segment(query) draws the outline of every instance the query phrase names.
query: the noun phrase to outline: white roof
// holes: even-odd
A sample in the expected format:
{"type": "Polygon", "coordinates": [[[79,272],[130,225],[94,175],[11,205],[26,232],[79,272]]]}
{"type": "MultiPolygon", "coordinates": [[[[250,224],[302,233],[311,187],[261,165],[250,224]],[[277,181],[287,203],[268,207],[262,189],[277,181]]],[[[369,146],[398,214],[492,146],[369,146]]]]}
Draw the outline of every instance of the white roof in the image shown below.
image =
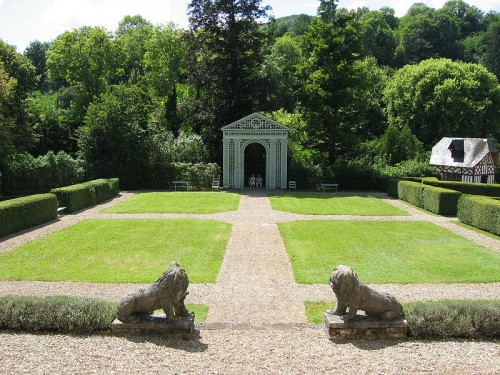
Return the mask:
{"type": "Polygon", "coordinates": [[[223,131],[230,130],[273,130],[288,131],[289,128],[259,113],[254,113],[221,128],[223,131]]]}
{"type": "Polygon", "coordinates": [[[430,165],[454,166],[461,167],[474,167],[486,157],[490,153],[498,153],[498,150],[494,147],[492,142],[487,139],[479,138],[466,138],[444,137],[432,148],[432,152],[430,161],[430,165]],[[463,158],[452,157],[451,147],[461,151],[463,150],[463,158]]]}

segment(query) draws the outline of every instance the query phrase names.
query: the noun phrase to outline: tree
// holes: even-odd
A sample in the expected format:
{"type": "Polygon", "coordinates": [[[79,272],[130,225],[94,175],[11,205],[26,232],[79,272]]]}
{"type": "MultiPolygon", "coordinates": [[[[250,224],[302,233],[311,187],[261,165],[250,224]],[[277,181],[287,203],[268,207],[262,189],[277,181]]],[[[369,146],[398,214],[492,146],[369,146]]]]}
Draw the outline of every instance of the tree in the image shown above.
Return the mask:
{"type": "Polygon", "coordinates": [[[147,44],[147,51],[144,56],[144,65],[146,81],[164,108],[167,129],[173,132],[175,136],[178,136],[180,129],[180,119],[177,113],[177,91],[176,86],[185,72],[186,49],[182,39],[182,35],[181,31],[177,30],[173,24],[170,24],[165,27],[159,27],[155,28],[147,44]]]}
{"type": "MultiPolygon", "coordinates": [[[[35,69],[28,58],[16,52],[15,48],[7,44],[0,40],[0,57],[1,73],[3,84],[3,92],[0,107],[0,121],[2,121],[2,128],[3,138],[6,146],[3,150],[19,151],[26,150],[30,148],[34,140],[32,132],[27,121],[25,108],[24,104],[26,99],[33,91],[36,86],[36,81],[35,69]]],[[[0,161],[4,158],[6,154],[0,154],[0,161]]]]}
{"type": "Polygon", "coordinates": [[[428,150],[444,136],[469,137],[493,137],[499,133],[498,125],[500,118],[500,87],[495,76],[480,65],[456,62],[446,59],[430,59],[415,65],[408,65],[399,70],[388,83],[384,93],[389,123],[400,129],[407,125],[428,150]]]}
{"type": "Polygon", "coordinates": [[[396,40],[393,29],[387,20],[386,14],[381,11],[371,11],[361,16],[360,20],[362,36],[363,54],[366,56],[372,56],[376,58],[379,64],[391,66],[394,62],[394,56],[396,45],[396,40]]]}
{"type": "Polygon", "coordinates": [[[47,74],[46,59],[46,53],[51,47],[51,42],[41,42],[37,40],[31,43],[25,48],[24,54],[31,62],[35,68],[35,73],[37,77],[37,84],[36,88],[39,90],[46,91],[48,90],[47,74]]]}
{"type": "Polygon", "coordinates": [[[284,109],[293,113],[296,103],[296,101],[294,93],[298,85],[296,71],[303,61],[303,57],[298,38],[290,34],[287,34],[277,39],[271,49],[270,54],[266,56],[262,68],[262,74],[268,81],[266,88],[266,96],[265,105],[266,109],[273,110],[284,109]]]}
{"type": "Polygon", "coordinates": [[[192,0],[188,7],[190,27],[190,41],[188,81],[197,88],[197,94],[190,105],[192,109],[191,116],[196,131],[201,133],[206,145],[211,149],[212,156],[221,158],[221,135],[220,128],[254,111],[255,105],[259,98],[262,86],[258,75],[263,60],[262,51],[266,38],[259,28],[258,20],[266,18],[269,7],[261,7],[261,0],[215,0],[211,1],[199,0],[192,0]]]}
{"type": "Polygon", "coordinates": [[[457,19],[460,29],[460,39],[464,39],[474,33],[484,30],[484,26],[482,22],[483,16],[483,12],[479,8],[472,6],[461,0],[448,0],[440,10],[441,13],[446,14],[457,19]]]}
{"type": "Polygon", "coordinates": [[[47,53],[47,66],[50,78],[55,79],[61,78],[69,85],[81,85],[90,98],[98,96],[104,92],[108,83],[118,72],[118,62],[117,60],[118,52],[111,40],[111,35],[104,29],[100,27],[84,27],[71,31],[67,31],[57,38],[52,47],[47,53]]]}
{"type": "Polygon", "coordinates": [[[118,177],[125,188],[136,187],[140,185],[148,161],[147,138],[147,123],[151,109],[150,96],[137,86],[128,87],[123,85],[109,87],[108,91],[102,94],[98,100],[89,106],[85,119],[84,125],[78,131],[78,144],[82,158],[86,161],[88,167],[94,177],[118,177]]]}
{"type": "Polygon", "coordinates": [[[415,64],[425,59],[441,57],[455,59],[463,57],[463,48],[460,42],[460,27],[458,19],[442,12],[438,12],[426,5],[417,3],[410,8],[405,16],[401,18],[397,32],[398,38],[398,45],[396,49],[396,58],[400,66],[407,64],[415,64]]]}
{"type": "Polygon", "coordinates": [[[116,38],[115,43],[120,53],[123,69],[123,79],[125,82],[138,83],[145,73],[144,66],[144,56],[148,50],[147,46],[154,31],[154,26],[140,15],[134,16],[126,16],[120,21],[119,26],[116,32],[116,38]]]}
{"type": "Polygon", "coordinates": [[[361,45],[359,37],[359,26],[353,13],[336,13],[335,8],[335,1],[322,1],[319,10],[321,18],[314,20],[308,32],[304,37],[304,63],[299,70],[300,88],[298,92],[300,104],[300,111],[305,119],[312,147],[326,155],[327,161],[331,164],[335,161],[339,153],[343,153],[350,149],[354,141],[354,133],[353,129],[364,115],[355,99],[358,93],[356,89],[360,83],[359,65],[355,63],[361,59],[361,45]]]}

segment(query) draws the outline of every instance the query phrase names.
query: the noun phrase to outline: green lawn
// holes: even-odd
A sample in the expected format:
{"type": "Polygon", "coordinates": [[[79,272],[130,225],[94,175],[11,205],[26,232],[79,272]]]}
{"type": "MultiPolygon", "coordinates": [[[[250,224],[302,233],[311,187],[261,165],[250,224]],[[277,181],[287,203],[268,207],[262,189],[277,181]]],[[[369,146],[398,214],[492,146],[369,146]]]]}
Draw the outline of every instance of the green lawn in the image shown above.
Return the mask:
{"type": "Polygon", "coordinates": [[[139,283],[149,283],[155,281],[174,259],[185,269],[192,283],[211,283],[215,282],[229,238],[231,228],[230,224],[207,220],[163,220],[117,219],[113,220],[94,219],[83,221],[77,224],[8,252],[0,254],[0,280],[78,281],[118,283],[122,282],[139,283]]]}
{"type": "Polygon", "coordinates": [[[237,210],[240,199],[240,195],[235,193],[219,192],[149,192],[145,193],[140,193],[128,200],[103,211],[105,213],[182,213],[205,214],[237,210]]]}
{"type": "Polygon", "coordinates": [[[297,221],[278,225],[292,263],[296,281],[303,284],[327,283],[333,267],[343,263],[354,269],[362,281],[368,283],[423,283],[500,282],[500,254],[475,244],[434,224],[422,222],[362,221],[297,221]]]}
{"type": "Polygon", "coordinates": [[[288,193],[286,194],[270,194],[269,197],[273,209],[276,210],[302,214],[325,215],[351,215],[374,216],[407,216],[409,214],[388,204],[382,200],[369,195],[358,194],[352,195],[325,193],[288,193]]]}
{"type": "Polygon", "coordinates": [[[306,317],[309,323],[318,324],[324,323],[325,319],[325,311],[330,310],[335,308],[336,302],[318,301],[304,301],[306,317]]]}

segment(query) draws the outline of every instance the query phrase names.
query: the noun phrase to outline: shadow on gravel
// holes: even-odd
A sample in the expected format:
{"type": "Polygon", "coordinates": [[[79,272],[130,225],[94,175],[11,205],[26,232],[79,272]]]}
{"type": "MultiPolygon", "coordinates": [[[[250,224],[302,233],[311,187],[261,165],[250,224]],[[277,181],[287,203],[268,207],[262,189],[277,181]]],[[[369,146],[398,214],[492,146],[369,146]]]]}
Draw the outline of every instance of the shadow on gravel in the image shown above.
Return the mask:
{"type": "Polygon", "coordinates": [[[123,338],[129,341],[140,344],[141,343],[150,343],[158,346],[171,348],[185,351],[191,353],[205,352],[208,348],[208,344],[203,343],[199,340],[201,340],[200,330],[194,330],[193,336],[191,340],[177,339],[170,338],[157,335],[137,335],[123,336],[123,338]]]}
{"type": "Polygon", "coordinates": [[[349,344],[354,346],[361,350],[370,351],[374,351],[396,346],[400,344],[409,341],[407,340],[399,340],[395,339],[381,340],[374,340],[376,339],[371,340],[367,339],[368,340],[343,340],[335,341],[332,343],[342,345],[349,344]]]}

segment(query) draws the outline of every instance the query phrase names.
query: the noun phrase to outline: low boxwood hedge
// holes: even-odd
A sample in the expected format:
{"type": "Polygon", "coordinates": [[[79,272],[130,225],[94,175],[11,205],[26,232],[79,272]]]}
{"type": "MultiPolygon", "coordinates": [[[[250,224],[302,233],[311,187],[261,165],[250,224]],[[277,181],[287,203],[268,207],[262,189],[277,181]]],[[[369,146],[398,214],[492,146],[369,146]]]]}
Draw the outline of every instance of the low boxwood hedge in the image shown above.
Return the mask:
{"type": "Polygon", "coordinates": [[[0,237],[34,226],[53,220],[57,219],[57,197],[53,194],[39,194],[26,197],[12,199],[0,202],[0,237]]]}
{"type": "Polygon", "coordinates": [[[113,197],[118,194],[119,188],[119,181],[116,177],[111,179],[99,179],[75,185],[54,189],[50,192],[56,195],[60,207],[66,207],[66,212],[73,212],[95,205],[113,197]]]}
{"type": "Polygon", "coordinates": [[[411,181],[399,181],[397,187],[398,185],[398,195],[399,199],[403,200],[418,207],[424,208],[424,185],[420,183],[411,181]]]}
{"type": "Polygon", "coordinates": [[[426,339],[433,338],[447,338],[488,339],[500,337],[500,303],[498,300],[464,301],[445,300],[441,301],[424,301],[403,303],[405,317],[409,325],[409,335],[416,338],[426,339]]]}
{"type": "Polygon", "coordinates": [[[422,183],[429,185],[453,190],[461,192],[462,194],[477,195],[496,197],[500,197],[500,184],[469,183],[465,182],[449,181],[442,181],[431,178],[422,178],[422,183]]]}
{"type": "Polygon", "coordinates": [[[66,296],[51,296],[47,297],[27,296],[5,296],[0,298],[0,329],[31,332],[36,331],[48,332],[85,333],[97,331],[109,330],[113,321],[117,315],[117,303],[96,299],[66,296]]]}
{"type": "Polygon", "coordinates": [[[457,215],[459,220],[463,223],[489,232],[500,236],[500,200],[490,197],[467,195],[462,195],[459,200],[458,203],[457,215]]]}

